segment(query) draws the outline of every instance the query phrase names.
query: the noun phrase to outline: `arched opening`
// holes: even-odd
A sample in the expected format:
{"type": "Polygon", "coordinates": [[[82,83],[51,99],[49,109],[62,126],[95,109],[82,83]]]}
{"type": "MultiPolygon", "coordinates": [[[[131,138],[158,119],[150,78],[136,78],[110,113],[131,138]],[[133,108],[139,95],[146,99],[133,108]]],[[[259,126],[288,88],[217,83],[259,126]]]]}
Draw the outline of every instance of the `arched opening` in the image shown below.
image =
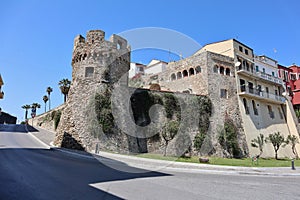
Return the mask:
{"type": "Polygon", "coordinates": [[[182,74],[183,73],[179,72],[177,74],[177,79],[181,79],[182,78],[182,74]]]}
{"type": "Polygon", "coordinates": [[[225,73],[227,76],[230,76],[230,69],[228,68],[226,68],[225,73]]]}
{"type": "Polygon", "coordinates": [[[184,70],[183,73],[183,77],[188,77],[188,73],[187,70],[184,70]]]}
{"type": "Polygon", "coordinates": [[[244,97],[243,99],[243,104],[245,109],[245,113],[248,114],[249,114],[249,109],[247,103],[247,101],[244,97]]]}
{"type": "Polygon", "coordinates": [[[195,73],[193,68],[190,68],[189,71],[189,75],[191,75],[189,76],[194,75],[194,73],[195,73]]]}
{"type": "Polygon", "coordinates": [[[213,70],[214,73],[218,73],[219,67],[218,65],[214,65],[213,70]]]}
{"type": "Polygon", "coordinates": [[[252,99],[252,104],[253,110],[255,115],[258,115],[258,112],[255,101],[253,100],[252,99]]]}
{"type": "Polygon", "coordinates": [[[202,67],[198,66],[195,68],[196,74],[201,73],[201,68],[202,67]]]}
{"type": "Polygon", "coordinates": [[[171,81],[176,80],[176,76],[173,72],[173,74],[171,74],[171,81]]]}
{"type": "Polygon", "coordinates": [[[220,68],[220,74],[224,75],[224,67],[222,65],[220,68]]]}

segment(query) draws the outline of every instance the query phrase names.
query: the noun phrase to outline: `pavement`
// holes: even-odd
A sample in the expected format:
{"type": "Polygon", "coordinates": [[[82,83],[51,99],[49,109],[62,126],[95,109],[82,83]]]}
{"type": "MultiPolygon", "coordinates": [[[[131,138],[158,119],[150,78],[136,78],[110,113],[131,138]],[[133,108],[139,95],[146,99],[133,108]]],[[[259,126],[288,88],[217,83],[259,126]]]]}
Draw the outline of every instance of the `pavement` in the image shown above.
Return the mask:
{"type": "Polygon", "coordinates": [[[291,176],[300,176],[300,167],[298,170],[297,165],[295,171],[290,167],[250,167],[228,166],[215,165],[205,164],[190,163],[170,161],[159,160],[144,158],[134,157],[136,156],[124,155],[100,151],[99,154],[94,154],[86,152],[73,150],[62,148],[58,148],[53,146],[52,142],[55,136],[55,133],[39,128],[34,128],[38,131],[30,132],[32,135],[44,143],[49,146],[49,148],[69,154],[71,156],[77,156],[88,159],[93,159],[95,158],[101,162],[106,165],[110,165],[112,160],[121,162],[128,165],[132,167],[145,169],[151,171],[175,171],[191,173],[199,172],[200,173],[223,174],[227,174],[246,175],[269,176],[281,177],[284,176],[290,177],[291,176]]]}

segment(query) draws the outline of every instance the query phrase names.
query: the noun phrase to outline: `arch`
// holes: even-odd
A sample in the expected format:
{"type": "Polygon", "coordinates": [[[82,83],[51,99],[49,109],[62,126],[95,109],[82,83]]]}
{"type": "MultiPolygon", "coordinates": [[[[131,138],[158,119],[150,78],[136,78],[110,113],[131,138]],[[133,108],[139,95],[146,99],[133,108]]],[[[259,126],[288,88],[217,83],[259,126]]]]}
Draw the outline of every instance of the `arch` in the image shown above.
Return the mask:
{"type": "Polygon", "coordinates": [[[248,114],[249,114],[249,109],[247,103],[247,101],[244,97],[243,99],[243,104],[245,109],[245,113],[248,114]]]}
{"type": "Polygon", "coordinates": [[[223,75],[224,75],[224,70],[225,70],[223,66],[221,66],[220,69],[219,73],[223,75]]]}
{"type": "Polygon", "coordinates": [[[201,73],[201,68],[202,67],[198,66],[195,68],[196,74],[201,73]]]}
{"type": "Polygon", "coordinates": [[[177,79],[181,79],[182,77],[182,73],[181,72],[177,72],[177,79]]]}
{"type": "Polygon", "coordinates": [[[176,80],[176,76],[173,72],[171,75],[171,81],[176,80]]]}
{"type": "Polygon", "coordinates": [[[252,104],[253,110],[255,115],[258,115],[258,112],[255,101],[253,100],[252,99],[252,104]]]}
{"type": "Polygon", "coordinates": [[[188,73],[187,70],[184,70],[182,74],[183,76],[184,77],[188,77],[188,73]]]}
{"type": "Polygon", "coordinates": [[[228,68],[226,68],[225,73],[227,76],[230,76],[230,69],[228,68]]]}
{"type": "Polygon", "coordinates": [[[195,70],[192,68],[189,69],[189,74],[190,76],[195,74],[195,70]]]}
{"type": "Polygon", "coordinates": [[[214,65],[213,70],[214,73],[218,73],[219,67],[218,65],[214,65]]]}
{"type": "Polygon", "coordinates": [[[158,84],[151,84],[149,89],[151,90],[155,90],[160,91],[161,89],[160,85],[158,84]]]}

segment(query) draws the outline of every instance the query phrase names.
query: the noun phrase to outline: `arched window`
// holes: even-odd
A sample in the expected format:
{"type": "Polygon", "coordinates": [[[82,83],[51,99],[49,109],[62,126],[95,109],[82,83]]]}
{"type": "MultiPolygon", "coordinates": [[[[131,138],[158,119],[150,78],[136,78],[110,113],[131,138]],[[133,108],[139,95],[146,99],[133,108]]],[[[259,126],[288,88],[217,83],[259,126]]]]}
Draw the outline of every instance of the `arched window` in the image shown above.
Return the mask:
{"type": "Polygon", "coordinates": [[[258,112],[255,101],[253,100],[252,99],[252,103],[254,114],[257,115],[258,115],[258,112]]]}
{"type": "Polygon", "coordinates": [[[224,67],[222,65],[220,68],[220,74],[224,75],[224,67]]]}
{"type": "Polygon", "coordinates": [[[214,65],[213,70],[214,73],[218,73],[219,68],[218,65],[214,65]]]}
{"type": "Polygon", "coordinates": [[[181,79],[182,78],[182,74],[183,73],[179,72],[177,74],[177,79],[181,79]]]}
{"type": "Polygon", "coordinates": [[[225,73],[227,76],[230,76],[230,69],[228,68],[226,68],[225,73]]]}
{"type": "Polygon", "coordinates": [[[195,73],[193,68],[190,68],[189,71],[189,75],[191,75],[189,76],[194,75],[194,73],[195,73]]]}
{"type": "Polygon", "coordinates": [[[184,70],[183,73],[183,77],[188,77],[188,73],[187,70],[184,70]]]}
{"type": "Polygon", "coordinates": [[[171,74],[171,81],[176,80],[176,76],[173,72],[173,74],[171,74]]]}
{"type": "Polygon", "coordinates": [[[249,109],[247,103],[247,101],[244,97],[243,99],[243,104],[245,109],[245,113],[248,114],[249,114],[249,109]]]}
{"type": "Polygon", "coordinates": [[[202,67],[198,66],[195,68],[196,74],[201,73],[201,68],[202,67]]]}

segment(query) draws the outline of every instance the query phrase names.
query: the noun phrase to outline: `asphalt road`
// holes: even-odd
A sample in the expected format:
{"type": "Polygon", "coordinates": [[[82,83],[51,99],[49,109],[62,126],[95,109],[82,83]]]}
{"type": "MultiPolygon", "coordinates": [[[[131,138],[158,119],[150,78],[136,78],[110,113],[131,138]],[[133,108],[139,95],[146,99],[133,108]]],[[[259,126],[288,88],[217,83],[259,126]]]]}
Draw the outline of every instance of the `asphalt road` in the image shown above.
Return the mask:
{"type": "Polygon", "coordinates": [[[198,173],[194,171],[191,173],[176,171],[147,172],[141,169],[135,169],[115,160],[106,160],[106,162],[110,162],[110,166],[116,165],[117,167],[111,168],[103,164],[95,158],[86,158],[72,155],[49,148],[41,143],[25,131],[23,126],[8,126],[0,125],[0,199],[6,200],[15,199],[27,199],[31,200],[38,199],[53,199],[57,200],[62,199],[145,199],[226,199],[230,200],[241,199],[300,199],[300,177],[276,177],[260,176],[222,175],[198,173]],[[123,172],[132,170],[140,173],[133,173],[123,172]],[[125,169],[121,171],[114,170],[121,167],[125,169]]]}

